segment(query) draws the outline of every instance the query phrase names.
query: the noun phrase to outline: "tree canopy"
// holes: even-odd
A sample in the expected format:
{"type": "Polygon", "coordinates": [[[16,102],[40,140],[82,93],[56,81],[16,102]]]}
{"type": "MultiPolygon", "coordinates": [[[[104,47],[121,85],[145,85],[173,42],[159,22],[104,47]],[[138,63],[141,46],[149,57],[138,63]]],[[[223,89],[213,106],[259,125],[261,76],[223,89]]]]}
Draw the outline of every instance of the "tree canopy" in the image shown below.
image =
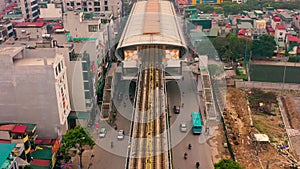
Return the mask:
{"type": "Polygon", "coordinates": [[[254,40],[253,39],[251,48],[252,50],[252,57],[255,59],[266,59],[273,56],[274,51],[276,44],[274,40],[274,37],[270,35],[262,35],[258,40],[254,40]]]}
{"type": "Polygon", "coordinates": [[[80,126],[76,126],[75,128],[68,131],[67,132],[67,133],[63,135],[60,150],[65,156],[66,157],[68,157],[70,153],[71,148],[72,149],[76,150],[77,153],[80,157],[80,163],[82,167],[82,154],[85,150],[84,147],[86,146],[90,146],[92,149],[95,144],[95,143],[87,132],[84,128],[80,126]]]}
{"type": "Polygon", "coordinates": [[[215,169],[243,169],[240,164],[230,159],[223,159],[221,160],[217,163],[214,164],[215,169]]]}
{"type": "Polygon", "coordinates": [[[211,40],[211,41],[214,46],[220,57],[228,61],[233,60],[240,59],[244,57],[246,53],[249,53],[250,49],[251,42],[249,39],[243,38],[238,38],[237,35],[233,34],[229,34],[225,37],[219,37],[212,39],[211,40]]]}

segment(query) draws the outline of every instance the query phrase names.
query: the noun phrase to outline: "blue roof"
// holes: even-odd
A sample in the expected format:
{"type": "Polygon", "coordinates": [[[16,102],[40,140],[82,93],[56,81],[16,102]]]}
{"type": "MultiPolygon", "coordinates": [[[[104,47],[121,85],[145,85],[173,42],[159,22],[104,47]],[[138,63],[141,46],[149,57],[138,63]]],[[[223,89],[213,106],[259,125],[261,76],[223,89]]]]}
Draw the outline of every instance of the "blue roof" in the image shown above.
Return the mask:
{"type": "Polygon", "coordinates": [[[15,146],[17,144],[1,144],[0,142],[0,155],[1,153],[0,158],[0,167],[2,166],[10,155],[10,154],[15,146]]]}

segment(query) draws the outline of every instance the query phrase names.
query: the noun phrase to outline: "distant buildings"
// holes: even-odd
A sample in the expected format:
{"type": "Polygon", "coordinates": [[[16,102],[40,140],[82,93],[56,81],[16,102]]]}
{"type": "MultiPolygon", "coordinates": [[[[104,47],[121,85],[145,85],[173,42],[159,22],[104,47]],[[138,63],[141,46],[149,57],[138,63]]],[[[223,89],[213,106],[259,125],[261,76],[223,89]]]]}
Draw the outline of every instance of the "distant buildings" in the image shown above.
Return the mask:
{"type": "Polygon", "coordinates": [[[0,19],[0,44],[5,41],[9,38],[13,36],[14,34],[13,30],[13,26],[11,22],[7,19],[0,19]]]}
{"type": "Polygon", "coordinates": [[[64,3],[64,7],[65,11],[76,10],[76,11],[87,12],[101,12],[110,11],[113,13],[113,17],[116,18],[122,16],[122,0],[99,0],[95,1],[73,0],[65,0],[64,3]]]}

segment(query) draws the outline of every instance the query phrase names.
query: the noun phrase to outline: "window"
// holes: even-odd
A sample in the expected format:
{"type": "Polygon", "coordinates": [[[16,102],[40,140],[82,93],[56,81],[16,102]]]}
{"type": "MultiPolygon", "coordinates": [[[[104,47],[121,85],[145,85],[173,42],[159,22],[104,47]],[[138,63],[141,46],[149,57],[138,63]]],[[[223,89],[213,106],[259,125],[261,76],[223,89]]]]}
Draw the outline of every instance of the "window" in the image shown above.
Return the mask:
{"type": "Polygon", "coordinates": [[[100,2],[94,2],[94,6],[100,6],[100,2]]]}
{"type": "Polygon", "coordinates": [[[83,80],[88,80],[89,79],[88,74],[88,72],[83,72],[83,80]]]}
{"type": "Polygon", "coordinates": [[[84,90],[89,90],[90,89],[89,84],[89,82],[84,82],[84,90]]]}
{"type": "MultiPolygon", "coordinates": [[[[98,26],[96,25],[88,25],[88,31],[91,32],[97,32],[98,28],[98,26]]],[[[91,9],[91,8],[90,7],[90,9],[91,9]]]]}
{"type": "Polygon", "coordinates": [[[89,11],[92,11],[92,8],[89,8],[89,11]]]}
{"type": "Polygon", "coordinates": [[[61,69],[65,68],[63,66],[63,61],[61,61],[61,69]]]}
{"type": "Polygon", "coordinates": [[[108,1],[104,1],[104,5],[108,5],[108,1]]]}
{"type": "Polygon", "coordinates": [[[100,8],[94,8],[95,13],[96,12],[99,12],[100,10],[100,8]]]}
{"type": "Polygon", "coordinates": [[[82,70],[84,71],[88,71],[88,66],[86,62],[82,62],[82,70]]]}
{"type": "Polygon", "coordinates": [[[83,2],[83,6],[87,6],[87,2],[83,2]]]}
{"type": "Polygon", "coordinates": [[[70,5],[73,6],[74,6],[74,1],[70,2],[70,5]]]}
{"type": "Polygon", "coordinates": [[[89,91],[85,91],[85,99],[91,99],[91,95],[89,91]]]}
{"type": "Polygon", "coordinates": [[[79,2],[77,2],[76,5],[79,6],[82,4],[79,2]]]}
{"type": "Polygon", "coordinates": [[[92,2],[88,2],[88,5],[92,5],[92,2]]]}
{"type": "Polygon", "coordinates": [[[282,36],[283,34],[283,32],[280,32],[279,35],[282,36]]]}
{"type": "Polygon", "coordinates": [[[68,2],[65,4],[68,6],[71,4],[68,2]]]}
{"type": "Polygon", "coordinates": [[[106,5],[105,7],[105,11],[108,11],[108,7],[106,5]]]}
{"type": "Polygon", "coordinates": [[[83,8],[84,11],[87,12],[87,8],[83,8]]]}
{"type": "Polygon", "coordinates": [[[61,64],[59,62],[57,68],[58,66],[58,71],[60,74],[61,70],[61,64]]]}

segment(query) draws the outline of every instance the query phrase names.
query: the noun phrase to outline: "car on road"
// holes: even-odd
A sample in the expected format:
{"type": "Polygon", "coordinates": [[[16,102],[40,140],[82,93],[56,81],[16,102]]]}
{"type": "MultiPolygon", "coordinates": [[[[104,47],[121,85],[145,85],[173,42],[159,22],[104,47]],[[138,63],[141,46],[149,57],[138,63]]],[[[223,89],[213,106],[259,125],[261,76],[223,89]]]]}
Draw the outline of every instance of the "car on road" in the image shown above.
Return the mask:
{"type": "Polygon", "coordinates": [[[123,140],[125,136],[125,134],[124,130],[119,130],[117,138],[119,140],[123,140]]]}
{"type": "Polygon", "coordinates": [[[174,105],[173,109],[175,114],[179,114],[180,112],[180,107],[175,105],[174,105]]]}
{"type": "Polygon", "coordinates": [[[183,132],[187,132],[187,127],[186,123],[180,123],[180,131],[183,132]]]}
{"type": "Polygon", "coordinates": [[[99,137],[102,138],[104,138],[105,137],[107,132],[106,129],[107,128],[101,128],[99,133],[99,137]]]}
{"type": "Polygon", "coordinates": [[[231,66],[224,66],[224,70],[232,70],[234,68],[231,66]]]}

